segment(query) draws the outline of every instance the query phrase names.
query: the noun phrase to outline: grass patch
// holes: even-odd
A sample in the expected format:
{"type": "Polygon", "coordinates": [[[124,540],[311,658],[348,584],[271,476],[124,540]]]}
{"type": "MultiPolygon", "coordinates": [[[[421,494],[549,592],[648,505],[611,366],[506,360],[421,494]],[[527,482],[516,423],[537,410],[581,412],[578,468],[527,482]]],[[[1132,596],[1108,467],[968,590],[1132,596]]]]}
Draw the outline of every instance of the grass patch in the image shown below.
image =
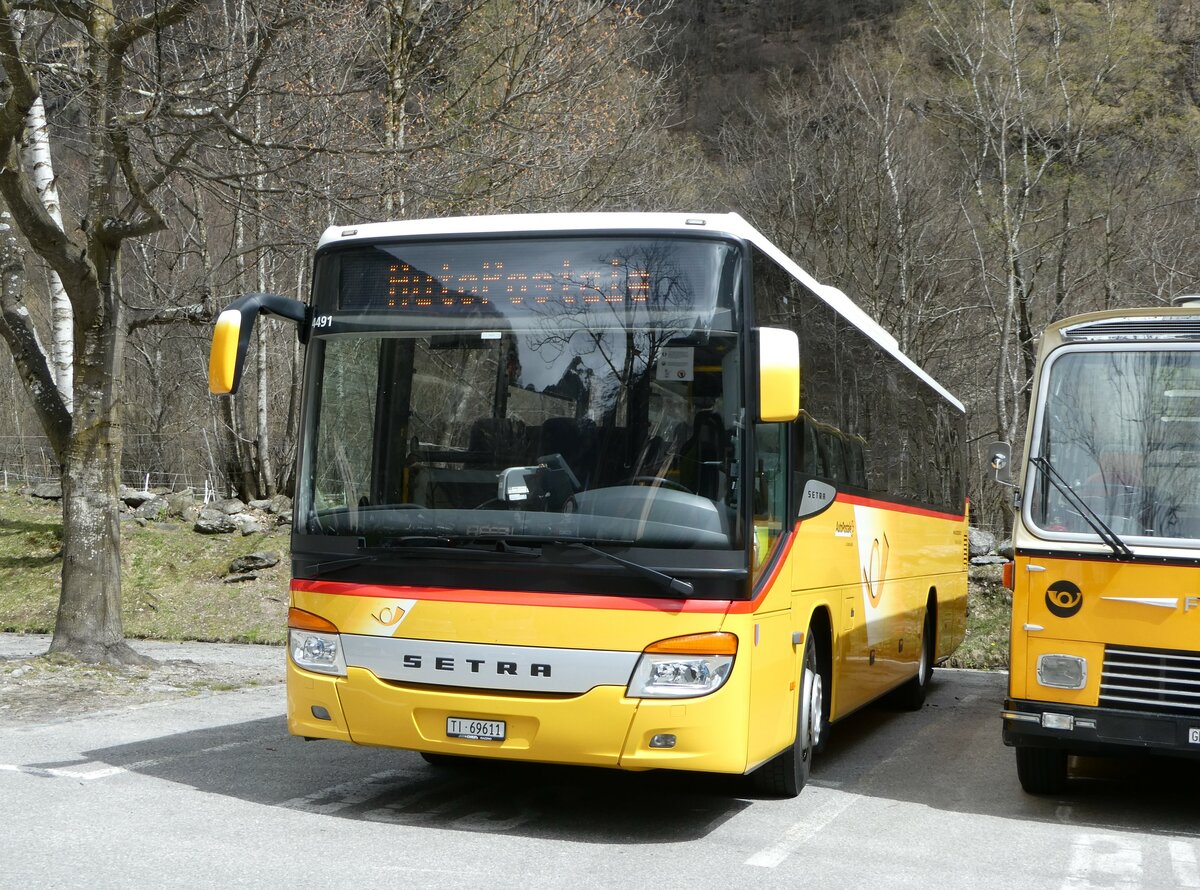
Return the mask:
{"type": "MultiPolygon", "coordinates": [[[[153,523],[144,527],[131,520],[122,522],[122,603],[125,634],[132,638],[271,643],[284,642],[289,581],[288,528],[282,525],[260,535],[200,535],[184,522],[153,523]],[[224,580],[230,560],[260,550],[273,550],[282,556],[279,565],[259,572],[256,580],[227,585],[224,580]]],[[[57,504],[9,492],[0,492],[0,631],[50,634],[53,630],[61,583],[61,507],[57,504]]]]}
{"type": "Polygon", "coordinates": [[[1009,634],[1011,619],[1011,592],[1002,585],[1000,565],[972,569],[968,587],[969,614],[965,638],[956,653],[946,662],[947,666],[992,670],[1008,670],[1009,634]]]}

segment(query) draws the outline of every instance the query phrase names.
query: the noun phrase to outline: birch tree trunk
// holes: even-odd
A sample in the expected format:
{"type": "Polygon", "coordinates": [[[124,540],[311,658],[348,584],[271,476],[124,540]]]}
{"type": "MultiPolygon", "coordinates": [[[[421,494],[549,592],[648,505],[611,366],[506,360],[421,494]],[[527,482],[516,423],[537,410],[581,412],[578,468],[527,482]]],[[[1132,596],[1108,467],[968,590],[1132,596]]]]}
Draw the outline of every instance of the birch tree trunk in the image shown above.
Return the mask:
{"type": "MultiPolygon", "coordinates": [[[[25,129],[21,145],[22,163],[31,176],[36,190],[47,212],[61,231],[64,227],[50,148],[49,129],[42,94],[38,92],[25,118],[25,129]]],[[[72,410],[73,399],[74,323],[71,303],[57,271],[51,268],[46,272],[51,305],[52,335],[51,361],[55,382],[68,412],[72,410]]],[[[22,39],[25,28],[25,12],[13,11],[13,25],[17,40],[22,39]]]]}

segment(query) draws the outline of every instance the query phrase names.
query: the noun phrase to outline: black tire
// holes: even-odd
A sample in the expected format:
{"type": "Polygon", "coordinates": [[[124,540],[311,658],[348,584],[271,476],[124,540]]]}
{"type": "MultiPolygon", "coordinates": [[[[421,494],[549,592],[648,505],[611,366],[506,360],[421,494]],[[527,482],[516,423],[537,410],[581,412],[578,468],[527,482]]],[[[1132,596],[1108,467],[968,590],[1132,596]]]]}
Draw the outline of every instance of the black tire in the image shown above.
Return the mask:
{"type": "Polygon", "coordinates": [[[900,708],[913,711],[920,710],[924,705],[933,669],[933,649],[935,632],[932,615],[927,609],[923,621],[917,674],[894,692],[894,700],[900,708]]]}
{"type": "Polygon", "coordinates": [[[795,742],[788,748],[750,774],[755,791],[777,797],[790,798],[796,797],[807,782],[811,772],[813,756],[820,747],[823,733],[827,724],[827,709],[824,696],[824,681],[818,667],[816,642],[811,626],[807,632],[803,658],[799,700],[797,706],[797,729],[795,742]]]}
{"type": "Polygon", "coordinates": [[[1015,751],[1018,777],[1024,792],[1035,795],[1050,795],[1062,793],[1066,787],[1068,774],[1067,765],[1068,752],[1062,749],[1016,746],[1015,751]]]}

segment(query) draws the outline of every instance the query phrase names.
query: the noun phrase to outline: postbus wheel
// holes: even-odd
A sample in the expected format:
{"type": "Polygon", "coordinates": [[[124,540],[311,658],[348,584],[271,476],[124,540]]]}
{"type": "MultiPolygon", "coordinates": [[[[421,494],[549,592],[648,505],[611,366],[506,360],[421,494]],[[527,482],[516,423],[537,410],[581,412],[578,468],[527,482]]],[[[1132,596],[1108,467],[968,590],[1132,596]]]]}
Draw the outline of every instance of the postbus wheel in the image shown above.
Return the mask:
{"type": "Polygon", "coordinates": [[[907,710],[920,710],[924,704],[933,668],[933,649],[934,631],[932,614],[927,609],[923,621],[917,675],[896,690],[895,703],[907,710]]]}
{"type": "Polygon", "coordinates": [[[754,787],[757,791],[774,796],[790,798],[797,796],[806,783],[810,773],[814,754],[819,746],[823,730],[826,724],[823,680],[819,669],[814,635],[810,626],[806,639],[803,660],[801,694],[797,709],[797,729],[795,741],[789,748],[751,773],[754,787]]]}
{"type": "Polygon", "coordinates": [[[1016,746],[1015,751],[1018,777],[1023,790],[1029,794],[1040,795],[1058,794],[1065,790],[1067,779],[1067,751],[1062,749],[1021,746],[1016,746]]]}

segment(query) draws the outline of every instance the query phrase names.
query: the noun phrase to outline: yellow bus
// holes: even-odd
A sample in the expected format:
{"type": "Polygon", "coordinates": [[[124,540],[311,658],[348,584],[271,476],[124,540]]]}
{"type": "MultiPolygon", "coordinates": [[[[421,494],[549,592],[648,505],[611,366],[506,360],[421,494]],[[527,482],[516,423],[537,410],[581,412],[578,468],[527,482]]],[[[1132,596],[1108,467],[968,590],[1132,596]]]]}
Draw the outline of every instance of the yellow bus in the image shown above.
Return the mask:
{"type": "Polygon", "coordinates": [[[288,726],[294,735],[416,750],[433,763],[464,757],[745,774],[765,793],[792,797],[803,786],[828,724],[890,691],[919,708],[935,661],[951,654],[965,633],[966,517],[963,406],[897,349],[896,342],[840,292],[817,283],[737,215],[557,214],[424,220],[330,228],[319,242],[309,303],[259,293],[236,300],[217,321],[210,360],[210,387],[221,394],[236,390],[254,316],[265,311],[297,320],[308,345],[293,535],[287,683],[288,726]]]}
{"type": "MultiPolygon", "coordinates": [[[[1069,756],[1147,751],[1200,757],[1200,307],[1106,311],[1073,317],[1050,326],[1043,336],[1034,382],[1015,529],[1009,694],[1003,712],[1003,740],[1015,749],[1018,778],[1027,793],[1056,794],[1066,788],[1069,756]]],[[[1007,464],[1003,445],[994,464],[1007,464]]]]}

